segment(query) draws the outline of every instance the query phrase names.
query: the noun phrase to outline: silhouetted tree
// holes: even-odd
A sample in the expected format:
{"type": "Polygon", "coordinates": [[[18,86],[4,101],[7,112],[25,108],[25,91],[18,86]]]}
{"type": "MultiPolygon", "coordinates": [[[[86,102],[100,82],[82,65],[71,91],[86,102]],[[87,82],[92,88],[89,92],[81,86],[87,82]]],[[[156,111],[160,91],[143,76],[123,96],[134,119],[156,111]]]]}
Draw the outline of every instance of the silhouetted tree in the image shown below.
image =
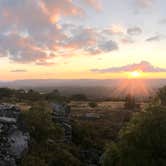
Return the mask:
{"type": "Polygon", "coordinates": [[[93,108],[97,107],[97,103],[95,102],[89,102],[88,105],[92,108],[93,108]]]}
{"type": "Polygon", "coordinates": [[[8,98],[12,97],[15,91],[11,89],[7,88],[0,88],[0,99],[7,98],[8,98]]]}
{"type": "Polygon", "coordinates": [[[159,89],[158,94],[158,96],[160,100],[162,105],[166,105],[166,86],[164,86],[164,87],[159,89]]]}
{"type": "Polygon", "coordinates": [[[125,108],[128,109],[135,109],[137,105],[136,106],[136,102],[135,97],[129,94],[129,96],[128,94],[125,100],[125,108]]]}
{"type": "Polygon", "coordinates": [[[37,101],[41,99],[41,97],[40,93],[34,90],[30,89],[26,94],[26,99],[27,99],[31,101],[37,101]]]}
{"type": "Polygon", "coordinates": [[[61,96],[59,91],[57,89],[53,90],[53,91],[46,94],[46,100],[53,101],[61,101],[62,100],[62,96],[61,96]]]}

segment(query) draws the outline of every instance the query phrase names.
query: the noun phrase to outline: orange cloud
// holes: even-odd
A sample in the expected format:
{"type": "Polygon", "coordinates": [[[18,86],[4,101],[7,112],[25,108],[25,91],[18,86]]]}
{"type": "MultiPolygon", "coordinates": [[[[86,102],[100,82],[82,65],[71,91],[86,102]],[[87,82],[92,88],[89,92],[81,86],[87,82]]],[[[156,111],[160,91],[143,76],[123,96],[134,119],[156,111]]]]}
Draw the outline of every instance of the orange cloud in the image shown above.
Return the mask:
{"type": "MultiPolygon", "coordinates": [[[[70,55],[75,55],[79,52],[88,55],[100,54],[104,52],[109,52],[118,49],[118,44],[113,40],[109,37],[103,34],[102,30],[98,28],[78,26],[74,25],[61,25],[59,22],[63,16],[81,16],[85,14],[85,12],[82,7],[77,5],[71,0],[42,0],[36,1],[32,0],[24,1],[20,0],[16,0],[10,1],[2,0],[0,3],[0,56],[6,57],[11,60],[18,63],[33,63],[39,65],[52,65],[55,57],[58,56],[70,55]]],[[[87,4],[96,9],[99,9],[101,6],[100,2],[96,0],[86,0],[87,4]]],[[[113,26],[112,28],[113,33],[118,33],[122,30],[118,27],[113,26]]]]}
{"type": "Polygon", "coordinates": [[[96,11],[101,11],[102,9],[102,5],[99,0],[85,0],[86,3],[90,5],[96,9],[96,11]]]}
{"type": "Polygon", "coordinates": [[[140,63],[130,64],[124,66],[118,67],[114,67],[102,69],[92,69],[91,71],[95,72],[104,73],[120,72],[129,72],[134,71],[149,72],[166,72],[166,68],[161,68],[153,66],[153,65],[146,61],[141,61],[140,63]]]}

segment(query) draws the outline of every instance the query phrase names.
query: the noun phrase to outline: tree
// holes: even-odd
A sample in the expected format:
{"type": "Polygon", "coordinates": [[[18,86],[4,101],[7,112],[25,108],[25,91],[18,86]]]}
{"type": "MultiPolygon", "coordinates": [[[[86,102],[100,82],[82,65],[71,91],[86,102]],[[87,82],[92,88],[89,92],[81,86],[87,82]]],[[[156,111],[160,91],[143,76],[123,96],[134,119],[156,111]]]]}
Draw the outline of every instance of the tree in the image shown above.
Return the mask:
{"type": "Polygon", "coordinates": [[[62,129],[52,120],[51,111],[47,108],[49,108],[47,104],[48,103],[39,102],[41,103],[38,103],[34,104],[30,110],[23,113],[22,118],[24,118],[27,128],[30,133],[30,146],[28,152],[23,158],[21,161],[21,166],[74,166],[80,166],[80,162],[77,158],[63,143],[64,137],[62,129]]]}
{"type": "Polygon", "coordinates": [[[61,101],[62,100],[62,96],[61,96],[59,91],[56,89],[51,92],[46,94],[46,99],[49,101],[61,101]]]}
{"type": "Polygon", "coordinates": [[[127,95],[125,104],[125,108],[128,109],[135,109],[137,105],[136,104],[135,97],[130,95],[127,95]]]}
{"type": "Polygon", "coordinates": [[[11,89],[7,88],[0,88],[0,99],[7,98],[8,98],[12,97],[15,91],[11,89]]]}
{"type": "Polygon", "coordinates": [[[103,166],[158,166],[156,165],[165,166],[166,164],[166,107],[158,106],[152,106],[154,107],[149,107],[145,112],[141,112],[136,114],[129,123],[120,133],[120,139],[118,143],[107,150],[104,155],[105,157],[102,162],[103,166]]]}
{"type": "Polygon", "coordinates": [[[31,101],[37,101],[41,99],[41,97],[40,93],[31,89],[27,92],[26,97],[27,99],[31,101]]]}
{"type": "Polygon", "coordinates": [[[158,94],[158,96],[161,102],[161,104],[166,106],[166,86],[164,86],[164,87],[159,89],[158,94]]]}
{"type": "Polygon", "coordinates": [[[33,105],[30,110],[23,113],[23,117],[26,123],[26,125],[31,136],[34,140],[38,142],[47,141],[48,139],[52,139],[56,140],[60,138],[61,138],[62,134],[61,128],[57,126],[52,120],[51,114],[46,103],[45,103],[40,102],[33,105]]]}
{"type": "Polygon", "coordinates": [[[26,99],[26,93],[24,89],[17,89],[19,90],[15,90],[15,94],[14,95],[17,101],[21,102],[21,101],[26,99]]]}
{"type": "Polygon", "coordinates": [[[97,103],[95,102],[89,102],[88,105],[92,108],[93,108],[97,107],[97,103]]]}
{"type": "Polygon", "coordinates": [[[102,165],[105,166],[115,166],[119,159],[119,149],[117,145],[117,144],[112,142],[110,145],[107,145],[105,153],[103,154],[101,159],[102,161],[102,165]]]}

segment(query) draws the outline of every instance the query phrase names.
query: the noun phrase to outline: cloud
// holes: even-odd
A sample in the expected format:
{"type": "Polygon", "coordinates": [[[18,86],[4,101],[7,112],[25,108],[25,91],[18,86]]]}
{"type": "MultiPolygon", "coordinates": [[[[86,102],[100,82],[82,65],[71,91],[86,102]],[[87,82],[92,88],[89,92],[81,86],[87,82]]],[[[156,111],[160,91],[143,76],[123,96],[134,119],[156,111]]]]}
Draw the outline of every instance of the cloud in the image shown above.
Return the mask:
{"type": "Polygon", "coordinates": [[[123,35],[125,32],[124,26],[123,28],[121,25],[112,24],[114,25],[112,25],[109,27],[104,29],[102,32],[103,33],[107,35],[123,35]]]}
{"type": "Polygon", "coordinates": [[[151,37],[150,37],[145,40],[148,42],[159,41],[166,38],[164,35],[156,35],[151,37]]]}
{"type": "Polygon", "coordinates": [[[159,21],[159,24],[166,24],[166,18],[162,19],[159,21]]]}
{"type": "Polygon", "coordinates": [[[118,46],[117,43],[111,40],[103,42],[100,44],[99,45],[99,49],[100,49],[105,52],[109,52],[114,50],[118,50],[118,46]]]}
{"type": "Polygon", "coordinates": [[[153,3],[155,0],[136,0],[137,3],[140,7],[145,8],[150,7],[153,3]]]}
{"type": "MultiPolygon", "coordinates": [[[[82,27],[71,24],[65,27],[61,23],[62,18],[77,17],[75,18],[85,17],[86,13],[84,9],[80,5],[75,3],[71,0],[37,0],[39,1],[29,0],[24,1],[22,0],[1,0],[0,3],[0,57],[6,57],[11,60],[18,63],[33,63],[39,65],[45,65],[49,66],[54,64],[54,59],[58,56],[69,56],[77,54],[78,52],[82,52],[86,54],[99,54],[103,52],[108,52],[114,50],[118,48],[117,44],[111,39],[107,39],[99,32],[100,30],[95,28],[89,27],[82,27]]],[[[97,10],[101,8],[101,3],[97,0],[86,0],[86,4],[96,9],[97,10]]]]}
{"type": "Polygon", "coordinates": [[[11,70],[11,72],[19,73],[23,73],[28,71],[24,69],[17,69],[15,70],[11,70]]]}
{"type": "Polygon", "coordinates": [[[2,50],[4,54],[5,55],[10,59],[16,62],[23,63],[35,62],[36,63],[42,61],[46,61],[53,57],[52,56],[51,54],[46,54],[45,50],[44,52],[44,47],[43,47],[39,44],[35,42],[32,38],[28,37],[22,37],[17,34],[10,34],[8,35],[0,35],[0,50],[2,50]]]}
{"type": "Polygon", "coordinates": [[[134,43],[134,41],[131,37],[127,36],[124,36],[121,40],[122,43],[125,44],[130,44],[134,43]]]}
{"type": "Polygon", "coordinates": [[[51,66],[56,64],[53,62],[48,62],[44,60],[45,61],[40,61],[36,62],[37,65],[44,66],[51,66]]]}
{"type": "Polygon", "coordinates": [[[84,0],[85,2],[86,3],[93,7],[96,11],[101,11],[102,9],[102,5],[100,1],[98,0],[84,0]]]}
{"type": "Polygon", "coordinates": [[[102,69],[94,69],[90,70],[93,72],[104,73],[109,73],[124,72],[128,72],[136,70],[139,70],[143,72],[166,72],[166,68],[161,68],[153,66],[153,65],[146,61],[141,61],[140,63],[130,64],[124,66],[118,67],[114,67],[102,69]]]}
{"type": "Polygon", "coordinates": [[[68,26],[66,27],[68,28],[63,30],[70,34],[68,39],[64,41],[64,47],[68,48],[73,49],[81,50],[87,54],[100,54],[104,52],[110,52],[116,50],[118,50],[118,44],[114,41],[109,38],[102,33],[104,31],[93,28],[79,27],[72,25],[68,26]]]}
{"type": "Polygon", "coordinates": [[[98,35],[96,31],[94,30],[96,29],[90,28],[86,28],[82,27],[78,28],[77,25],[73,31],[70,31],[71,36],[67,39],[69,40],[66,40],[66,46],[72,47],[75,48],[80,48],[82,47],[93,46],[95,43],[96,45],[97,39],[96,35],[97,36],[98,35]]]}
{"type": "Polygon", "coordinates": [[[132,36],[137,35],[143,34],[142,33],[142,29],[139,27],[131,27],[133,28],[129,28],[128,27],[127,32],[129,35],[134,35],[132,36]]]}

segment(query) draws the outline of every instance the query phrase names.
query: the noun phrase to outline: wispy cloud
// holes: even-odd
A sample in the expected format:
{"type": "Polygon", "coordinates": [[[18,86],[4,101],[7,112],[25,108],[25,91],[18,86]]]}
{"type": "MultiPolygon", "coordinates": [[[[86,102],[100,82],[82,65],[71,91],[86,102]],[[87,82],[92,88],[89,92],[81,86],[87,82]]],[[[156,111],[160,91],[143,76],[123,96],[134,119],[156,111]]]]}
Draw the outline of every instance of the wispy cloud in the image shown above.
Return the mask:
{"type": "Polygon", "coordinates": [[[129,28],[128,27],[127,32],[129,35],[134,35],[132,36],[137,35],[143,34],[142,33],[142,29],[140,27],[134,26],[136,27],[129,28]]]}
{"type": "Polygon", "coordinates": [[[134,43],[134,40],[129,36],[124,36],[123,38],[122,36],[121,42],[124,44],[130,44],[134,43]]]}
{"type": "Polygon", "coordinates": [[[107,68],[101,69],[94,69],[90,70],[93,72],[104,73],[124,72],[128,72],[136,70],[139,70],[143,72],[166,72],[166,68],[162,68],[153,66],[153,65],[146,61],[142,61],[139,63],[129,64],[124,66],[116,67],[107,68]]]}
{"type": "Polygon", "coordinates": [[[102,33],[106,34],[107,35],[123,35],[125,32],[125,28],[120,25],[116,24],[115,24],[111,25],[111,26],[104,29],[103,29],[102,33]]]}
{"type": "Polygon", "coordinates": [[[145,40],[148,42],[159,41],[166,38],[166,36],[162,35],[157,35],[150,37],[145,40]]]}
{"type": "Polygon", "coordinates": [[[166,24],[166,18],[159,20],[159,24],[166,24]]]}
{"type": "Polygon", "coordinates": [[[14,70],[9,71],[11,72],[18,73],[23,73],[28,71],[25,69],[16,69],[14,70]]]}

